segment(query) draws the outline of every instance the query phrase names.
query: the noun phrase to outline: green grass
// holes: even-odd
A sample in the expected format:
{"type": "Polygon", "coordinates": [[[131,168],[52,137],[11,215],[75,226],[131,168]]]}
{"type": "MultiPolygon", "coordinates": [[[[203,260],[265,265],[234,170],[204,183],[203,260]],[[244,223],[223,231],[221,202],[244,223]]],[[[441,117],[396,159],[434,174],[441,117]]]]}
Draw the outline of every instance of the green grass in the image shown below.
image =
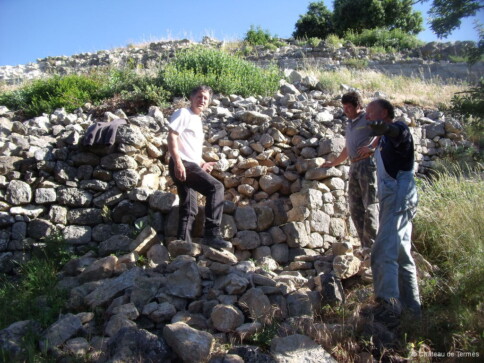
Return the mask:
{"type": "MultiPolygon", "coordinates": [[[[57,289],[56,285],[58,280],[57,275],[64,263],[71,259],[72,255],[66,251],[64,239],[61,234],[56,233],[45,238],[43,242],[44,247],[27,262],[17,267],[17,273],[15,277],[4,275],[0,276],[0,329],[4,329],[15,322],[23,320],[35,320],[45,329],[57,320],[60,314],[65,312],[64,306],[68,296],[67,292],[57,289]]],[[[24,336],[23,345],[27,362],[43,362],[52,361],[40,353],[37,348],[38,336],[34,333],[24,336]]],[[[6,352],[0,350],[0,361],[9,361],[6,352]]]]}
{"type": "Polygon", "coordinates": [[[423,80],[416,77],[394,76],[390,76],[368,69],[357,69],[353,68],[343,69],[336,71],[324,71],[313,67],[309,67],[301,71],[301,72],[318,78],[325,91],[337,95],[340,91],[340,85],[345,84],[362,91],[363,97],[368,101],[372,99],[375,91],[383,92],[391,102],[397,105],[405,103],[410,99],[415,104],[421,106],[437,107],[441,108],[443,104],[450,108],[452,98],[456,92],[464,91],[467,86],[464,84],[447,84],[438,78],[423,80]]]}
{"type": "Polygon", "coordinates": [[[70,75],[66,76],[55,76],[49,79],[37,80],[25,86],[20,89],[0,94],[0,104],[16,110],[22,110],[26,117],[38,116],[44,112],[51,113],[57,108],[64,107],[69,113],[88,102],[98,101],[103,97],[102,93],[103,81],[95,77],[76,75],[70,75]]]}
{"type": "MultiPolygon", "coordinates": [[[[152,105],[164,107],[171,96],[187,96],[193,87],[203,84],[211,86],[215,92],[226,94],[238,94],[243,96],[268,95],[274,94],[278,88],[282,75],[276,65],[263,69],[234,55],[221,50],[194,47],[178,53],[173,60],[152,75],[141,69],[132,66],[121,69],[101,70],[85,75],[55,76],[51,78],[34,81],[15,90],[10,90],[0,93],[0,104],[19,112],[25,117],[39,116],[43,113],[52,113],[55,109],[64,107],[69,113],[88,102],[99,107],[121,108],[133,112],[146,111],[152,105]]],[[[265,44],[269,47],[276,47],[275,42],[265,44]]]]}
{"type": "Polygon", "coordinates": [[[352,69],[361,70],[367,68],[369,63],[367,59],[351,58],[343,61],[343,64],[352,69]]]}
{"type": "Polygon", "coordinates": [[[484,78],[476,85],[468,89],[456,93],[451,101],[450,111],[456,116],[460,118],[466,132],[469,137],[473,142],[481,147],[484,147],[484,78]]]}
{"type": "Polygon", "coordinates": [[[422,41],[418,40],[416,36],[409,34],[398,28],[392,30],[380,29],[366,29],[359,33],[348,31],[344,34],[344,39],[351,42],[355,45],[368,47],[379,46],[388,49],[402,50],[407,49],[413,49],[423,45],[422,41]]]}
{"type": "Polygon", "coordinates": [[[417,334],[423,336],[436,351],[484,351],[484,304],[482,298],[484,294],[484,205],[482,201],[484,197],[484,181],[481,176],[482,170],[466,170],[456,167],[437,172],[431,180],[424,180],[419,183],[420,195],[420,204],[415,222],[415,237],[414,241],[419,252],[439,268],[432,277],[421,281],[422,295],[425,311],[425,323],[417,334]]]}

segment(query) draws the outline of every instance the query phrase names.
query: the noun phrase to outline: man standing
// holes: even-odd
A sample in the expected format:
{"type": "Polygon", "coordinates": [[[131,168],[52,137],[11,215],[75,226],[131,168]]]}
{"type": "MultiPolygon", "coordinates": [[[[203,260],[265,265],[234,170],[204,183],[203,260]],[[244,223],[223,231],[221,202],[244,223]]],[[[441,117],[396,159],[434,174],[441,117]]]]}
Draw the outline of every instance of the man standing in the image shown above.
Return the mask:
{"type": "Polygon", "coordinates": [[[378,207],[376,193],[376,169],[373,157],[373,149],[377,141],[371,134],[371,130],[368,125],[368,120],[366,120],[361,96],[356,92],[350,92],[343,95],[342,100],[343,110],[345,114],[349,119],[346,129],[346,145],[339,156],[333,161],[324,163],[321,167],[331,167],[339,165],[349,158],[351,163],[349,174],[349,182],[348,193],[350,214],[358,234],[362,247],[371,247],[374,241],[378,227],[378,207]]]}
{"type": "Polygon", "coordinates": [[[174,181],[180,198],[179,221],[177,238],[186,241],[191,241],[191,230],[198,211],[197,196],[197,191],[206,197],[204,234],[203,243],[209,246],[220,249],[233,247],[230,242],[225,241],[221,238],[220,227],[223,211],[224,189],[223,184],[209,174],[213,168],[213,163],[205,163],[202,159],[202,150],[204,139],[201,114],[209,105],[212,95],[212,89],[207,86],[200,86],[193,89],[190,95],[190,107],[177,110],[172,116],[169,125],[168,146],[171,157],[169,163],[169,172],[174,181]]]}
{"type": "Polygon", "coordinates": [[[420,315],[421,306],[420,302],[415,263],[411,255],[411,245],[412,219],[415,215],[417,203],[417,194],[414,176],[414,148],[413,139],[408,126],[401,122],[393,122],[394,116],[394,108],[388,100],[378,99],[370,103],[367,107],[367,118],[374,135],[382,135],[376,153],[378,185],[378,196],[380,207],[380,224],[375,243],[372,248],[371,261],[374,287],[377,303],[374,313],[374,319],[383,323],[390,327],[398,325],[402,307],[407,309],[416,316],[420,315]]]}

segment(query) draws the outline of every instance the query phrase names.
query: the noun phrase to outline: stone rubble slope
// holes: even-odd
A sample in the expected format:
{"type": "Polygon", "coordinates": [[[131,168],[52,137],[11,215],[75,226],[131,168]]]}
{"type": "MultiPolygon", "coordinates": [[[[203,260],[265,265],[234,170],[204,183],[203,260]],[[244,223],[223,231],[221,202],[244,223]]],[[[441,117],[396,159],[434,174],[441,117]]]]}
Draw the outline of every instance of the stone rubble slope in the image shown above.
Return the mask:
{"type": "MultiPolygon", "coordinates": [[[[356,47],[350,43],[331,45],[322,40],[318,46],[301,45],[293,39],[283,39],[284,45],[273,50],[263,46],[253,46],[254,50],[243,58],[260,66],[275,64],[282,69],[300,69],[310,65],[319,69],[334,70],[346,67],[345,62],[350,59],[366,60],[369,68],[386,74],[419,77],[424,79],[435,78],[454,80],[459,79],[474,83],[484,76],[484,62],[479,62],[470,67],[465,63],[450,62],[452,56],[461,57],[469,46],[469,41],[444,42],[430,42],[418,48],[387,54],[376,54],[368,47],[356,47]]],[[[132,67],[150,72],[155,71],[171,60],[178,51],[195,46],[200,46],[218,49],[226,47],[225,42],[205,36],[200,43],[194,42],[186,39],[180,40],[152,42],[147,44],[135,45],[92,53],[82,53],[69,56],[54,56],[38,59],[34,62],[23,65],[8,65],[0,66],[0,82],[10,85],[20,84],[26,81],[45,78],[56,74],[60,75],[89,73],[98,69],[132,67]]],[[[243,44],[241,42],[233,52],[244,54],[243,44]]],[[[228,45],[229,50],[234,45],[228,45]]]]}
{"type": "MultiPolygon", "coordinates": [[[[44,331],[33,321],[18,322],[0,332],[0,345],[16,356],[22,354],[18,342],[29,326],[41,332],[40,348],[54,355],[91,353],[95,362],[110,362],[142,356],[159,362],[180,359],[186,362],[218,361],[221,356],[213,353],[217,342],[245,342],[277,318],[285,328],[287,337],[274,338],[270,355],[246,345],[232,347],[225,359],[256,357],[254,361],[298,361],[287,349],[288,344],[308,348],[301,353],[308,362],[334,361],[315,341],[342,327],[315,321],[323,305],[341,303],[344,299],[342,281],[358,275],[363,281],[371,282],[368,251],[360,249],[347,210],[348,165],[327,169],[318,167],[325,161],[334,159],[344,147],[344,127],[346,122],[339,100],[326,94],[314,79],[292,71],[287,74],[294,84],[283,82],[275,97],[248,97],[216,95],[205,116],[206,141],[203,152],[204,160],[216,162],[213,175],[224,183],[226,190],[222,226],[223,236],[235,245],[232,251],[219,251],[203,245],[175,240],[179,202],[167,170],[167,116],[155,106],[145,115],[126,116],[122,110],[106,114],[106,121],[124,117],[130,124],[119,128],[114,146],[83,147],[81,141],[86,129],[94,120],[81,109],[74,113],[66,113],[63,109],[25,121],[17,121],[5,107],[0,107],[0,272],[14,272],[15,263],[27,260],[44,237],[60,232],[72,250],[80,257],[65,264],[58,286],[69,291],[66,314],[44,331]]],[[[448,147],[468,145],[459,122],[437,110],[426,110],[412,106],[397,107],[397,118],[409,124],[415,139],[417,167],[424,174],[448,147]]],[[[200,209],[194,228],[194,242],[200,242],[204,208],[200,209]]]]}

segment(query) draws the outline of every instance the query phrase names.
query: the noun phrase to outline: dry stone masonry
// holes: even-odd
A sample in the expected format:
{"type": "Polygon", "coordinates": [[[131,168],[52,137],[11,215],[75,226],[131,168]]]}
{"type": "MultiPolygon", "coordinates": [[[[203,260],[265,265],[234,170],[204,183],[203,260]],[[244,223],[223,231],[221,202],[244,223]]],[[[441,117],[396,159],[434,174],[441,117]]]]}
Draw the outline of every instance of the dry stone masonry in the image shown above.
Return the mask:
{"type": "MultiPolygon", "coordinates": [[[[285,45],[274,50],[267,49],[263,46],[256,46],[251,54],[247,55],[246,59],[261,66],[275,63],[282,69],[300,69],[310,65],[323,69],[332,70],[340,69],[348,59],[356,59],[367,60],[369,68],[386,74],[419,77],[426,79],[432,78],[465,80],[476,83],[484,74],[484,61],[470,66],[465,63],[452,63],[450,56],[462,56],[469,45],[467,41],[445,42],[430,42],[419,48],[390,54],[373,54],[368,47],[356,47],[350,43],[329,46],[323,41],[316,47],[305,45],[299,45],[292,39],[285,39],[285,45]]],[[[96,69],[134,67],[150,71],[156,69],[171,59],[177,51],[196,45],[218,48],[224,47],[224,42],[205,36],[200,44],[189,40],[163,41],[136,46],[99,51],[95,53],[82,53],[70,56],[54,56],[43,58],[25,65],[8,65],[0,66],[0,83],[17,84],[27,81],[51,76],[55,74],[63,75],[77,73],[86,73],[96,69]]]]}
{"type": "MultiPolygon", "coordinates": [[[[94,120],[83,109],[68,114],[62,109],[21,122],[6,107],[0,107],[0,272],[14,272],[18,262],[26,261],[51,236],[61,233],[72,251],[80,256],[65,264],[58,286],[69,291],[68,313],[43,332],[35,321],[18,322],[0,332],[1,347],[16,357],[23,357],[19,341],[29,329],[41,333],[40,348],[57,357],[67,354],[85,356],[88,352],[95,362],[134,361],[141,356],[147,361],[222,362],[334,362],[332,358],[319,343],[319,338],[344,327],[314,322],[322,306],[344,302],[342,282],[354,276],[371,282],[368,253],[359,247],[347,210],[348,165],[327,169],[319,168],[323,162],[335,158],[344,146],[345,117],[338,100],[325,93],[314,79],[290,70],[288,76],[294,83],[281,82],[280,91],[273,97],[242,97],[235,95],[216,95],[205,115],[206,140],[203,152],[204,160],[216,162],[213,175],[223,183],[226,191],[222,226],[223,236],[234,244],[233,251],[220,251],[198,244],[202,232],[203,208],[199,210],[194,230],[194,243],[175,240],[179,201],[167,169],[167,114],[152,106],[147,114],[128,116],[121,110],[106,114],[107,121],[120,117],[128,119],[128,124],[120,126],[115,145],[86,147],[81,142],[86,129],[94,120]],[[279,337],[272,341],[270,354],[245,343],[276,320],[281,322],[279,337]],[[216,344],[234,342],[228,353],[214,353],[216,344]],[[101,313],[103,320],[95,319],[94,312],[101,313]]],[[[397,107],[397,118],[409,124],[415,139],[418,172],[425,173],[447,147],[466,145],[460,124],[442,112],[410,106],[397,107]]]]}

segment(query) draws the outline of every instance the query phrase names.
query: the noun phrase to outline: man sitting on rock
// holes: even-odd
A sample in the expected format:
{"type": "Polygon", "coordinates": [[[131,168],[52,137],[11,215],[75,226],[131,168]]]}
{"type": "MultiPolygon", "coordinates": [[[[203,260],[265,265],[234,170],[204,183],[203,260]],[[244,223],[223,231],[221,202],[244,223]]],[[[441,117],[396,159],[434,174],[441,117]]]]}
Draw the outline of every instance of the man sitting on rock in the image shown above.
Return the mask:
{"type": "Polygon", "coordinates": [[[412,219],[415,215],[417,203],[417,194],[414,177],[414,148],[413,139],[408,126],[401,122],[393,122],[394,116],[394,108],[388,100],[378,99],[368,104],[366,116],[369,121],[373,135],[382,135],[375,153],[377,165],[378,195],[380,210],[379,228],[371,254],[371,265],[377,305],[373,310],[373,316],[375,320],[384,324],[388,327],[393,327],[398,325],[402,307],[407,309],[416,316],[420,315],[421,306],[420,302],[415,263],[410,252],[411,248],[412,219]]]}
{"type": "Polygon", "coordinates": [[[348,157],[351,163],[349,174],[349,179],[348,194],[350,214],[358,234],[362,247],[370,248],[374,241],[378,227],[378,207],[376,193],[376,169],[373,154],[373,150],[377,140],[371,136],[371,131],[368,125],[363,108],[363,102],[361,96],[356,92],[349,92],[342,96],[343,111],[349,119],[346,129],[346,145],[340,154],[334,161],[324,163],[321,167],[331,167],[341,165],[348,157]]]}
{"type": "Polygon", "coordinates": [[[191,230],[198,211],[197,196],[197,191],[206,197],[205,214],[205,229],[203,243],[209,246],[219,249],[232,247],[230,242],[225,241],[221,238],[220,227],[223,212],[224,190],[223,184],[209,174],[213,168],[213,162],[203,162],[202,153],[204,138],[201,116],[202,112],[208,107],[212,96],[212,89],[207,86],[200,86],[193,89],[190,95],[190,107],[178,109],[172,116],[169,125],[168,146],[171,157],[169,163],[169,172],[176,186],[180,198],[179,219],[177,238],[191,243],[191,230]]]}

